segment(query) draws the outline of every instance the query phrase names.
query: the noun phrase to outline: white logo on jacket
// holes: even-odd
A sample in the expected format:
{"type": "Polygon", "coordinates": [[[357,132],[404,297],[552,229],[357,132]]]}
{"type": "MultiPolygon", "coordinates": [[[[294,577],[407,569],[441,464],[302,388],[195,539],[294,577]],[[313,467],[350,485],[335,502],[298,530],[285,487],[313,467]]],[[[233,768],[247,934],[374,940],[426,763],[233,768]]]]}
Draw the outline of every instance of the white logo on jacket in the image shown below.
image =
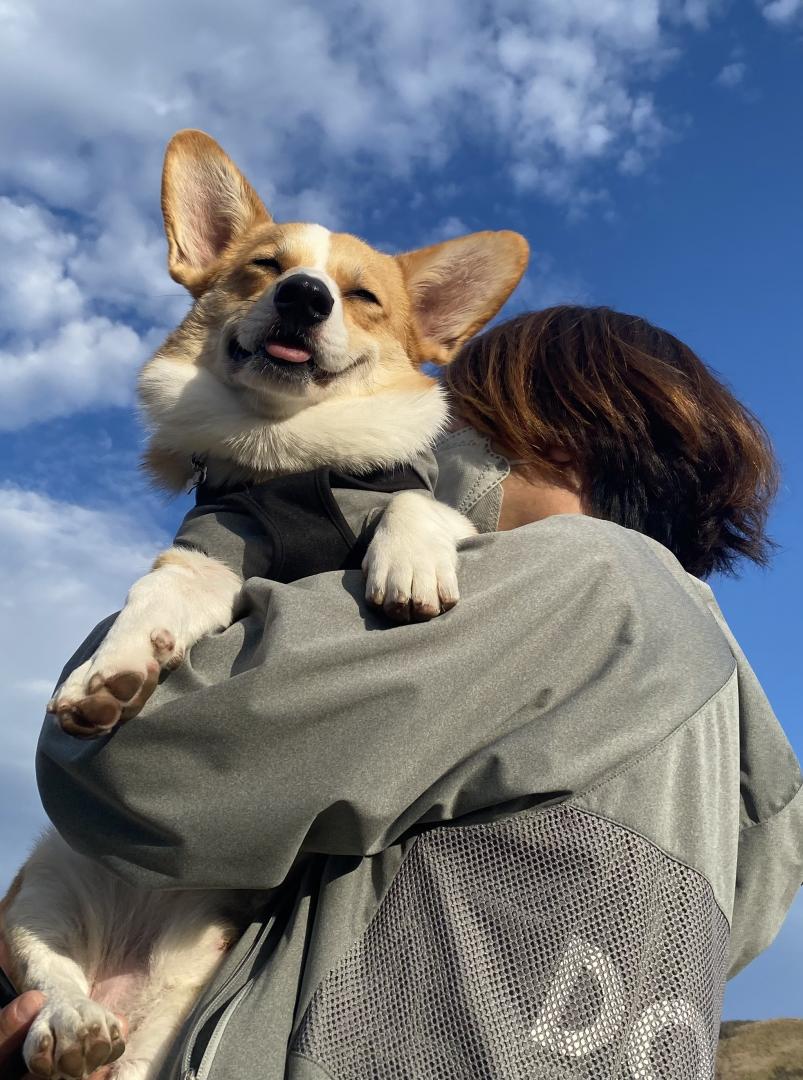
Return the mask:
{"type": "MultiPolygon", "coordinates": [[[[569,941],[552,978],[531,1036],[536,1042],[558,1056],[580,1059],[604,1049],[619,1035],[627,1019],[625,987],[621,976],[612,958],[602,948],[574,936],[569,941]],[[601,1004],[594,1021],[583,1027],[570,1027],[561,1023],[571,1004],[581,978],[589,976],[595,980],[601,1004]]],[[[658,1035],[670,1028],[683,1028],[693,1035],[699,1053],[695,1080],[710,1080],[714,1066],[710,1040],[704,1019],[696,1007],[683,998],[658,1000],[644,1008],[632,1022],[626,1037],[625,1058],[631,1080],[659,1080],[650,1064],[652,1048],[658,1035]]]]}

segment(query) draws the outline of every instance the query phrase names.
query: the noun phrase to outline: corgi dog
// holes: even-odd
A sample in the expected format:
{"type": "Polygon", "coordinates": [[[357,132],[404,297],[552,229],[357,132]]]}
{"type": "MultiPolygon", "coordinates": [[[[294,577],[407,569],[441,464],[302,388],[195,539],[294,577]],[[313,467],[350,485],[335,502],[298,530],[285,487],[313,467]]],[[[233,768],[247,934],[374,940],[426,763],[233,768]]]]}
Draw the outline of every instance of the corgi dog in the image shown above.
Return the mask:
{"type": "MultiPolygon", "coordinates": [[[[161,191],[170,273],[194,298],[190,312],[143,368],[138,392],[151,433],[145,463],[157,485],[178,492],[193,477],[198,456],[215,484],[257,482],[327,466],[355,474],[406,463],[431,445],[448,420],[446,404],[437,382],[420,369],[423,362],[443,363],[499,310],[524,273],[529,253],[525,239],[514,232],[480,232],[397,256],[381,253],[353,236],[331,232],[317,224],[276,224],[247,180],[215,141],[201,131],[179,131],[167,146],[161,191]]],[[[32,1074],[51,1080],[80,1080],[104,1065],[115,1080],[153,1080],[184,1019],[238,931],[235,898],[222,892],[137,890],[70,848],[52,829],[42,838],[2,902],[2,927],[16,988],[42,990],[48,1001],[28,1032],[22,1053],[32,1074]],[[117,1014],[127,1017],[126,1046],[117,1014]]],[[[233,622],[243,581],[229,567],[200,551],[176,546],[157,557],[152,570],[134,585],[118,618],[93,656],[69,674],[48,706],[67,732],[84,738],[105,734],[140,711],[163,670],[175,667],[195,641],[233,622]]],[[[397,618],[432,618],[457,601],[456,545],[475,530],[463,516],[419,491],[401,491],[383,509],[364,560],[367,599],[397,618]]]]}

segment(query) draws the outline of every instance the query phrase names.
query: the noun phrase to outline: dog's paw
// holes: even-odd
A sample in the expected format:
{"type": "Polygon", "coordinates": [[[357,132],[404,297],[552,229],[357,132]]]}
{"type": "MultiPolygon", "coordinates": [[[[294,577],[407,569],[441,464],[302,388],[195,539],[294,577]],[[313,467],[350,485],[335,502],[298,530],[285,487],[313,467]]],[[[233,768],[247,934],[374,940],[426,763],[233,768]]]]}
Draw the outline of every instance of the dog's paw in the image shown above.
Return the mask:
{"type": "Polygon", "coordinates": [[[417,493],[403,493],[395,497],[379,522],[362,564],[366,579],[366,599],[373,606],[380,607],[389,618],[396,622],[427,621],[454,607],[459,599],[457,571],[457,540],[474,533],[473,526],[454,510],[417,493]]]}
{"type": "Polygon", "coordinates": [[[165,629],[157,629],[137,640],[107,640],[93,657],[74,670],[59,688],[47,707],[48,711],[55,714],[64,730],[73,735],[85,738],[97,737],[111,730],[122,721],[132,718],[143,706],[155,687],[161,670],[177,666],[183,658],[173,635],[165,629]]]}
{"type": "Polygon", "coordinates": [[[378,544],[371,546],[362,566],[366,577],[366,599],[373,606],[381,608],[386,615],[395,622],[427,621],[450,609],[458,602],[459,592],[456,571],[446,551],[416,550],[409,547],[395,549],[392,545],[378,544]]]}
{"type": "Polygon", "coordinates": [[[83,1080],[96,1070],[118,1059],[124,1053],[125,1045],[119,1020],[98,1003],[87,998],[74,1001],[49,1001],[35,1019],[26,1037],[22,1055],[32,1076],[55,1080],[83,1080]]]}

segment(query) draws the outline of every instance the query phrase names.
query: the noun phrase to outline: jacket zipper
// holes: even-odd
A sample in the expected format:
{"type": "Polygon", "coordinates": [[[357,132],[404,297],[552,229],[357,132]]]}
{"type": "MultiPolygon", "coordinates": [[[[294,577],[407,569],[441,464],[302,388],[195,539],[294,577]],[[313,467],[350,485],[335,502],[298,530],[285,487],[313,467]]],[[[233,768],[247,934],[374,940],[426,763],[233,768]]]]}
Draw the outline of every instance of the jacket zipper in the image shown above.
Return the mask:
{"type": "Polygon", "coordinates": [[[250,978],[235,995],[226,1007],[220,1019],[216,1025],[204,1050],[202,1059],[195,1075],[195,1080],[207,1080],[218,1050],[219,1045],[222,1039],[229,1021],[243,999],[248,994],[254,983],[254,978],[250,978]]]}
{"type": "Polygon", "coordinates": [[[243,991],[247,989],[252,980],[248,979],[245,984],[234,991],[235,997],[230,1000],[221,1018],[211,1035],[197,1073],[191,1069],[190,1064],[201,1031],[210,1018],[220,1007],[238,979],[247,963],[261,947],[271,928],[274,919],[269,919],[262,928],[229,977],[201,1013],[188,1036],[185,1050],[182,1056],[180,1074],[181,1080],[200,1080],[203,1072],[209,1046],[213,1041],[221,1022],[228,1017],[233,1010],[231,1006],[240,1000],[243,991]]]}

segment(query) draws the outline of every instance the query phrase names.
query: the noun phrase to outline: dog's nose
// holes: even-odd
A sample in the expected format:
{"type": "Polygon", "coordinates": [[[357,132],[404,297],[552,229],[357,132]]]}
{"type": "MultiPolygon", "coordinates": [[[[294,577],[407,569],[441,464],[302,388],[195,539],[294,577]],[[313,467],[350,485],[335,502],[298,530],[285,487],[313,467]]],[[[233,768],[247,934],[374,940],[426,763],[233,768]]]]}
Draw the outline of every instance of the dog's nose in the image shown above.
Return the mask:
{"type": "Polygon", "coordinates": [[[334,300],[328,288],[321,280],[305,274],[296,274],[281,282],[275,292],[274,303],[280,317],[300,327],[309,327],[326,319],[332,311],[334,300]]]}

